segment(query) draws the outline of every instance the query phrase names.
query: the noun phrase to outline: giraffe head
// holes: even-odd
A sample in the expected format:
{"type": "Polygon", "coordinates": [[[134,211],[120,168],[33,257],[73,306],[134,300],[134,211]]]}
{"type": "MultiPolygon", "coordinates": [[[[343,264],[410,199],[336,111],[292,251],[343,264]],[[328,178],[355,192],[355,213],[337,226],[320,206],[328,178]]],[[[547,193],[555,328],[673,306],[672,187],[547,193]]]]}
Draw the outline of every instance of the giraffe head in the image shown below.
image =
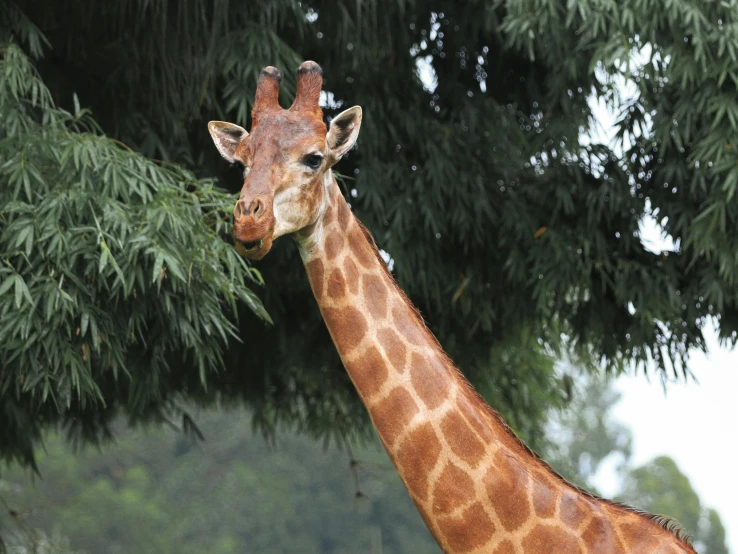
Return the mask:
{"type": "Polygon", "coordinates": [[[274,67],[263,68],[258,82],[252,114],[252,127],[250,133],[238,125],[212,120],[207,126],[218,150],[226,160],[243,166],[243,186],[235,208],[233,233],[239,253],[251,259],[261,259],[268,253],[275,238],[298,231],[316,222],[323,212],[327,201],[326,188],[329,182],[329,169],[355,144],[362,119],[362,108],[355,106],[336,116],[327,130],[319,103],[322,81],[322,70],[316,62],[306,61],[299,66],[297,94],[291,107],[285,111],[278,103],[280,72],[274,67]]]}

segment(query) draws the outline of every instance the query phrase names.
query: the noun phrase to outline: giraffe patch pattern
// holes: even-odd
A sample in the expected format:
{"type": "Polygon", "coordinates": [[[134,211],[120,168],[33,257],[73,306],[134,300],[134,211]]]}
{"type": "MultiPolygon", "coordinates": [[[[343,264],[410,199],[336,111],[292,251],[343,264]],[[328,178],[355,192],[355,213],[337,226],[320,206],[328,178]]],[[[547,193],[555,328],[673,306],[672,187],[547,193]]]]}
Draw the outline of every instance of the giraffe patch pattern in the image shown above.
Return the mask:
{"type": "MultiPolygon", "coordinates": [[[[626,553],[647,546],[655,548],[664,532],[657,524],[649,525],[638,515],[629,529],[630,513],[623,519],[613,518],[608,507],[584,498],[537,462],[530,469],[525,466],[527,454],[505,428],[499,417],[463,381],[399,290],[340,195],[333,193],[337,206],[328,213],[320,255],[305,260],[310,283],[346,368],[364,400],[380,436],[424,520],[446,553],[517,554],[559,552],[590,554],[599,553],[626,553]],[[619,535],[628,535],[633,542],[624,543],[619,535]]],[[[664,552],[683,554],[692,551],[675,547],[664,552]]]]}

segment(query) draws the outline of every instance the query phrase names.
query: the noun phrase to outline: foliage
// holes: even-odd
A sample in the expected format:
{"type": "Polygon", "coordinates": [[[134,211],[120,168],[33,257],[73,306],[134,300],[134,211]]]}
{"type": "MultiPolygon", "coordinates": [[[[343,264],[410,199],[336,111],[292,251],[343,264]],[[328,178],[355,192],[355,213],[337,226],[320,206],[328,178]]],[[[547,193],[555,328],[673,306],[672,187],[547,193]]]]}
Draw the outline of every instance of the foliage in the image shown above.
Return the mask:
{"type": "Polygon", "coordinates": [[[661,455],[646,464],[630,471],[625,478],[619,499],[637,506],[653,513],[665,514],[676,519],[687,530],[694,533],[693,541],[700,552],[711,554],[720,554],[728,552],[725,542],[725,531],[719,516],[715,510],[704,508],[686,476],[679,469],[673,459],[661,455]]]}
{"type": "MultiPolygon", "coordinates": [[[[17,513],[14,519],[0,511],[0,536],[38,534],[56,537],[57,544],[67,540],[70,548],[92,552],[225,553],[238,552],[397,552],[439,552],[384,451],[376,444],[369,448],[322,448],[306,437],[282,430],[268,444],[254,431],[250,414],[241,410],[207,410],[196,414],[207,440],[197,443],[171,429],[132,430],[119,421],[113,426],[116,442],[97,450],[72,451],[64,439],[56,434],[46,437],[46,450],[39,454],[40,480],[17,468],[6,472],[0,482],[0,497],[17,513]]],[[[670,458],[661,458],[635,469],[630,458],[630,431],[613,418],[611,411],[618,399],[610,381],[578,379],[570,409],[562,414],[551,411],[546,416],[559,422],[547,430],[548,447],[543,454],[571,479],[592,489],[592,479],[603,460],[615,455],[622,460],[617,474],[623,478],[621,497],[637,507],[677,517],[694,536],[698,553],[727,554],[724,528],[717,511],[703,507],[692,487],[670,458]],[[608,450],[598,436],[616,437],[608,450]]]]}
{"type": "MultiPolygon", "coordinates": [[[[365,113],[358,149],[339,165],[352,206],[393,260],[396,276],[453,359],[526,439],[540,439],[547,406],[561,402],[566,383],[553,372],[552,359],[569,347],[582,364],[603,364],[614,370],[653,359],[662,372],[685,373],[688,351],[704,347],[702,328],[712,315],[724,339],[734,342],[738,336],[737,238],[728,232],[738,220],[735,161],[738,34],[736,1],[656,0],[500,0],[490,1],[370,0],[362,2],[250,2],[236,7],[222,0],[97,2],[86,0],[30,0],[1,11],[6,34],[33,54],[39,71],[56,101],[74,114],[74,92],[90,108],[104,131],[145,155],[185,165],[198,176],[218,174],[233,193],[240,187],[239,177],[225,168],[204,129],[208,119],[229,120],[248,127],[257,70],[268,63],[283,69],[282,102],[286,104],[294,90],[294,69],[302,59],[315,59],[325,68],[326,116],[358,103],[365,113]],[[583,137],[593,122],[589,96],[607,101],[619,114],[617,144],[603,146],[583,137]],[[639,225],[647,215],[656,215],[676,245],[661,254],[648,251],[639,238],[639,225]],[[632,82],[634,97],[620,98],[618,84],[632,82]]],[[[252,407],[256,426],[267,433],[283,422],[320,437],[368,436],[368,418],[342,368],[310,294],[303,268],[293,249],[279,243],[259,267],[267,284],[262,299],[276,326],[268,328],[243,307],[237,333],[245,342],[230,341],[223,372],[208,377],[208,391],[252,407]]],[[[201,383],[177,372],[192,400],[205,401],[201,383]]],[[[179,389],[173,379],[158,384],[160,396],[179,389]]],[[[97,410],[85,419],[96,422],[105,415],[97,410]]]]}
{"type": "Polygon", "coordinates": [[[242,411],[207,411],[197,415],[208,441],[195,443],[168,428],[142,432],[116,425],[116,442],[99,451],[88,449],[73,453],[61,436],[47,436],[47,451],[39,454],[39,466],[44,479],[32,481],[18,469],[6,473],[0,483],[0,493],[17,512],[14,523],[5,512],[0,513],[0,529],[13,530],[19,524],[67,537],[72,548],[89,552],[183,554],[207,552],[226,554],[245,552],[296,553],[435,553],[439,551],[381,446],[347,452],[334,448],[324,449],[308,438],[281,432],[272,446],[250,430],[250,416],[242,411]],[[360,484],[357,495],[352,467],[360,484]]]}
{"type": "Polygon", "coordinates": [[[548,442],[544,458],[548,462],[569,481],[590,491],[597,492],[593,478],[597,473],[605,460],[612,460],[616,462],[621,472],[625,471],[632,454],[632,431],[613,417],[612,410],[619,401],[621,395],[613,386],[612,381],[602,376],[589,376],[581,375],[577,380],[572,395],[572,399],[565,410],[551,411],[547,427],[548,442]]]}
{"type": "Polygon", "coordinates": [[[63,537],[58,533],[50,537],[45,533],[39,529],[35,529],[21,522],[14,526],[12,525],[5,528],[0,527],[0,552],[11,554],[85,554],[81,551],[72,549],[67,538],[63,537]]]}
{"type": "Polygon", "coordinates": [[[673,460],[665,456],[660,456],[643,466],[632,470],[625,481],[621,497],[628,499],[636,505],[642,506],[656,513],[668,514],[674,517],[688,529],[697,529],[700,512],[700,502],[696,493],[692,490],[687,477],[682,474],[673,460]]]}
{"type": "Polygon", "coordinates": [[[206,181],[197,181],[191,172],[171,164],[157,164],[103,136],[85,111],[76,107],[74,115],[56,107],[26,56],[12,43],[0,53],[0,111],[4,116],[0,129],[0,357],[0,440],[2,457],[31,462],[33,444],[44,424],[61,418],[72,433],[92,434],[121,405],[132,420],[163,418],[176,407],[177,396],[189,383],[206,388],[208,374],[223,367],[223,350],[237,334],[233,315],[239,300],[263,318],[268,318],[259,300],[247,286],[247,279],[259,284],[261,278],[221,238],[229,231],[228,214],[234,198],[206,181]],[[91,412],[102,416],[102,421],[84,416],[91,412]]]}
{"type": "Polygon", "coordinates": [[[701,532],[699,539],[702,544],[703,552],[711,554],[729,554],[728,548],[726,544],[726,533],[725,528],[718,513],[713,509],[705,508],[703,512],[703,518],[700,527],[701,532]]]}
{"type": "MultiPolygon", "coordinates": [[[[557,69],[558,93],[563,100],[573,89],[565,82],[588,77],[589,83],[583,90],[594,89],[598,96],[621,108],[616,127],[623,146],[623,155],[603,162],[603,193],[612,205],[626,190],[638,219],[646,212],[654,215],[677,246],[660,256],[642,252],[633,257],[617,248],[602,260],[613,294],[623,300],[621,307],[631,301],[636,311],[632,317],[618,317],[615,324],[628,323],[624,331],[629,351],[639,357],[649,351],[658,363],[683,361],[690,347],[703,347],[702,327],[710,315],[718,318],[721,337],[734,343],[738,335],[738,264],[736,239],[729,232],[738,216],[738,167],[735,146],[738,135],[738,2],[731,0],[723,2],[616,0],[560,2],[527,0],[508,3],[509,11],[503,27],[511,43],[557,69]],[[636,86],[634,98],[619,98],[621,77],[636,86]],[[612,180],[612,164],[627,174],[627,181],[612,180]],[[562,25],[578,31],[560,40],[557,29],[562,25]],[[646,326],[653,329],[651,347],[642,342],[646,326]],[[620,188],[620,194],[610,190],[613,185],[620,188]]],[[[614,229],[625,243],[636,229],[614,229]]]]}

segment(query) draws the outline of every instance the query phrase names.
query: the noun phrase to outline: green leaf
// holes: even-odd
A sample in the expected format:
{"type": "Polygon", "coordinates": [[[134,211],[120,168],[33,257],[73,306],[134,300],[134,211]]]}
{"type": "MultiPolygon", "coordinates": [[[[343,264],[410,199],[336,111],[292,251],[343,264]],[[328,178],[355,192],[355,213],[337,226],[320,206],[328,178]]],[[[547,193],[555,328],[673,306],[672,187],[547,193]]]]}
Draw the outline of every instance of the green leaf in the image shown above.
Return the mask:
{"type": "Polygon", "coordinates": [[[33,300],[28,289],[24,280],[19,274],[15,274],[13,280],[14,278],[15,292],[15,302],[16,308],[20,308],[22,303],[23,297],[33,306],[33,300]]]}
{"type": "Polygon", "coordinates": [[[33,226],[29,226],[29,231],[27,234],[25,242],[25,250],[26,256],[31,257],[34,235],[34,230],[33,226]]]}
{"type": "Polygon", "coordinates": [[[0,286],[0,296],[6,293],[11,287],[14,283],[15,281],[15,277],[16,276],[12,275],[8,277],[7,277],[0,286]]]}
{"type": "Polygon", "coordinates": [[[162,252],[158,251],[157,252],[153,268],[152,277],[152,282],[156,282],[160,283],[164,261],[164,256],[162,252]]]}
{"type": "Polygon", "coordinates": [[[107,265],[110,258],[110,254],[108,249],[104,242],[101,242],[100,249],[101,251],[100,255],[99,268],[98,273],[102,273],[107,265]]]}
{"type": "Polygon", "coordinates": [[[90,318],[89,313],[85,312],[84,312],[81,317],[80,330],[80,334],[84,337],[86,333],[90,318]]]}

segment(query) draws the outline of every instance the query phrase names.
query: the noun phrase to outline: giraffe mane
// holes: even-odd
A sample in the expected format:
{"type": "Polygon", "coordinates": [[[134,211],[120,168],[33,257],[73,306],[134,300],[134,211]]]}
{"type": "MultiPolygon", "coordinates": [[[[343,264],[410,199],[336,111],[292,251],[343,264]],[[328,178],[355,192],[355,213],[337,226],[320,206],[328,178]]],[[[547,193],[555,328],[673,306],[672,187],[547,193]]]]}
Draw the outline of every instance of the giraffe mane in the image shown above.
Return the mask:
{"type": "Polygon", "coordinates": [[[658,524],[662,528],[669,532],[681,543],[689,548],[693,548],[691,541],[692,534],[686,531],[676,519],[665,515],[655,514],[629,505],[619,501],[605,498],[584,489],[568,481],[558,472],[522,441],[497,411],[489,405],[475,389],[461,371],[448,356],[433,333],[427,326],[421,313],[398,284],[381,255],[371,232],[359,219],[355,218],[363,234],[367,240],[379,263],[389,278],[390,282],[414,316],[430,334],[445,360],[456,372],[470,397],[476,403],[491,416],[525,453],[529,454],[539,465],[542,469],[575,492],[591,500],[640,516],[658,524]]]}

